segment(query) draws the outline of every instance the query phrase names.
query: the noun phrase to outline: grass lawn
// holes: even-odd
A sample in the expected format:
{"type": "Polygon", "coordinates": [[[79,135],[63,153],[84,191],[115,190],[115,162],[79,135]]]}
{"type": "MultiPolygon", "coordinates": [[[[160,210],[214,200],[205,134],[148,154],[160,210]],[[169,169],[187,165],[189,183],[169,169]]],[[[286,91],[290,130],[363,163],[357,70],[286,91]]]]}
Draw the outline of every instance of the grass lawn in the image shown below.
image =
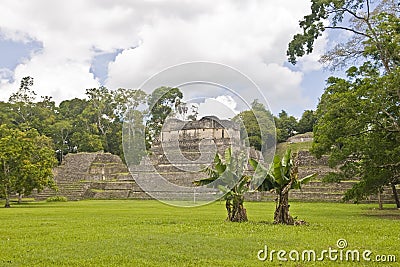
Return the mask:
{"type": "Polygon", "coordinates": [[[291,203],[291,214],[309,222],[309,226],[284,226],[271,224],[275,203],[245,203],[250,221],[246,223],[226,223],[224,203],[220,202],[198,208],[180,208],[168,206],[156,201],[120,200],[113,201],[93,200],[87,201],[57,203],[33,202],[19,205],[15,204],[11,209],[0,208],[0,266],[399,266],[400,258],[400,211],[388,204],[383,211],[375,210],[376,205],[364,205],[324,203],[291,203]],[[347,249],[363,251],[372,250],[371,260],[377,255],[395,255],[397,263],[358,262],[332,261],[326,259],[322,262],[279,262],[275,256],[273,263],[268,259],[264,262],[257,260],[257,253],[267,245],[269,250],[302,251],[311,249],[317,251],[317,258],[322,250],[337,249],[336,241],[341,238],[346,239],[348,243],[347,249]]]}

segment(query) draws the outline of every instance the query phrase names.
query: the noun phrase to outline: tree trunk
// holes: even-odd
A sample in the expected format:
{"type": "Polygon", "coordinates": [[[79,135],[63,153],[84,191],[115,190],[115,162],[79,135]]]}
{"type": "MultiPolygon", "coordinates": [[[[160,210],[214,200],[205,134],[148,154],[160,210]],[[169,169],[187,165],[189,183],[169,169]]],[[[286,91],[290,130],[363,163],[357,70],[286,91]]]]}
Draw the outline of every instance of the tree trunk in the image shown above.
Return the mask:
{"type": "Polygon", "coordinates": [[[244,222],[248,221],[247,214],[246,210],[243,205],[244,200],[243,196],[239,196],[241,197],[234,197],[234,198],[230,200],[226,200],[226,207],[228,214],[228,218],[226,219],[232,222],[244,222]]]}
{"type": "MultiPolygon", "coordinates": [[[[7,181],[5,186],[3,190],[4,190],[3,193],[6,201],[5,206],[5,208],[10,208],[10,195],[9,190],[10,192],[9,188],[8,183],[9,185],[9,181],[7,181]]],[[[5,167],[7,166],[4,160],[3,161],[3,165],[4,177],[7,177],[7,171],[9,169],[5,167]]]]}
{"type": "Polygon", "coordinates": [[[3,189],[3,194],[5,198],[6,202],[5,201],[5,206],[3,207],[7,208],[10,208],[10,191],[9,193],[10,189],[9,191],[8,186],[5,186],[4,191],[3,189]]]}
{"type": "Polygon", "coordinates": [[[285,192],[279,192],[279,197],[278,204],[275,211],[274,216],[274,224],[285,224],[292,225],[294,224],[294,220],[290,214],[289,212],[289,208],[288,199],[289,191],[285,189],[285,192]]]}
{"type": "Polygon", "coordinates": [[[10,208],[10,195],[7,191],[6,189],[5,196],[5,201],[6,199],[5,206],[3,207],[7,208],[10,208]]]}
{"type": "Polygon", "coordinates": [[[381,191],[378,191],[378,201],[379,209],[382,210],[383,209],[383,205],[381,197],[381,191]]]}
{"type": "Polygon", "coordinates": [[[231,201],[227,199],[226,202],[226,208],[228,215],[227,219],[225,220],[231,221],[232,213],[232,205],[231,201]]]}
{"type": "Polygon", "coordinates": [[[22,193],[19,193],[18,196],[18,204],[21,204],[22,202],[22,195],[23,197],[22,193]]]}
{"type": "Polygon", "coordinates": [[[397,192],[396,185],[393,183],[391,183],[391,187],[392,187],[393,194],[397,208],[400,209],[400,203],[399,198],[397,192]]]}
{"type": "Polygon", "coordinates": [[[10,201],[9,197],[6,197],[6,202],[4,207],[6,208],[10,208],[11,206],[10,205],[10,201]]]}

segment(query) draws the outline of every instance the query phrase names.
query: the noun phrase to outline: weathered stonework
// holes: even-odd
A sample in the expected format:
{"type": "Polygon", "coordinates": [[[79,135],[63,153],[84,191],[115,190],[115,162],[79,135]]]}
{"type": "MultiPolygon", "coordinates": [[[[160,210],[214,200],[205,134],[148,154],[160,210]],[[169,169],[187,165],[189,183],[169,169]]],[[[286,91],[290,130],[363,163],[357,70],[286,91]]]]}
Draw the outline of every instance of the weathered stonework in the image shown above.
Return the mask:
{"type": "MultiPolygon", "coordinates": [[[[215,117],[206,117],[198,121],[188,122],[172,120],[165,124],[159,142],[154,143],[149,154],[149,160],[141,165],[131,168],[132,174],[118,156],[107,153],[86,153],[68,154],[61,165],[54,169],[55,180],[58,187],[58,191],[47,189],[38,194],[34,194],[35,198],[39,200],[56,195],[66,196],[69,200],[92,199],[147,199],[151,198],[137,185],[136,180],[139,176],[150,181],[155,174],[154,170],[168,181],[176,185],[195,188],[193,184],[194,180],[205,178],[206,174],[200,171],[187,172],[187,169],[200,170],[212,162],[216,152],[223,154],[225,149],[233,145],[236,149],[241,148],[239,126],[227,120],[220,120],[215,117]]],[[[290,195],[290,200],[317,201],[341,201],[344,192],[352,187],[355,182],[327,183],[314,181],[303,186],[302,190],[291,190],[290,195]]],[[[319,173],[318,181],[332,170],[327,163],[328,157],[317,159],[307,151],[299,151],[297,159],[300,178],[313,173],[319,173]]],[[[256,201],[274,201],[276,196],[270,192],[246,193],[246,199],[256,201]]],[[[152,187],[152,195],[165,194],[163,186],[155,183],[152,187]]],[[[384,203],[393,202],[390,190],[386,190],[382,197],[384,203]]],[[[171,200],[183,192],[172,192],[168,192],[171,200]]],[[[260,157],[260,153],[254,150],[250,150],[251,157],[260,157]]],[[[377,196],[372,196],[367,202],[377,202],[377,196]]],[[[292,142],[298,142],[305,141],[293,138],[292,142]]]]}
{"type": "Polygon", "coordinates": [[[136,183],[133,176],[129,173],[127,167],[118,156],[107,153],[86,153],[68,154],[61,165],[54,169],[55,180],[59,191],[47,189],[40,193],[34,195],[35,199],[45,199],[50,196],[59,195],[65,196],[70,200],[78,200],[87,198],[102,199],[112,199],[127,198],[138,195],[142,198],[149,198],[140,188],[136,183]]]}
{"type": "Polygon", "coordinates": [[[232,143],[236,142],[240,140],[240,129],[238,124],[228,120],[221,120],[214,116],[206,116],[197,121],[183,121],[176,119],[168,119],[162,128],[160,141],[164,143],[171,142],[177,140],[185,144],[191,140],[212,139],[230,139],[232,143]]]}
{"type": "MultiPolygon", "coordinates": [[[[238,124],[228,120],[221,120],[214,116],[208,116],[196,121],[183,121],[175,119],[169,119],[164,123],[159,140],[152,145],[151,152],[151,163],[159,174],[169,182],[179,186],[194,187],[193,181],[207,177],[205,173],[201,171],[213,161],[216,153],[224,154],[225,150],[229,147],[236,149],[240,149],[242,145],[240,141],[240,129],[238,124]]],[[[144,171],[139,174],[149,176],[148,180],[151,179],[152,174],[144,171]]]]}

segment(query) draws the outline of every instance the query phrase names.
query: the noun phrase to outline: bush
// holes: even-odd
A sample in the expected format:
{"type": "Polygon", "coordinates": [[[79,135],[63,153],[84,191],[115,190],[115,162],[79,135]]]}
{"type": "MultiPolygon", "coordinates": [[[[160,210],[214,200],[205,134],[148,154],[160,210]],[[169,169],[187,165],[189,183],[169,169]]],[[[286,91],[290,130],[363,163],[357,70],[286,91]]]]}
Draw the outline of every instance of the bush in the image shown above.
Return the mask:
{"type": "Polygon", "coordinates": [[[51,197],[48,197],[46,200],[46,202],[66,202],[68,201],[66,197],[62,196],[55,196],[51,197]]]}
{"type": "Polygon", "coordinates": [[[337,183],[341,182],[344,178],[342,174],[340,173],[329,172],[324,178],[323,176],[322,182],[329,183],[337,183]]]}

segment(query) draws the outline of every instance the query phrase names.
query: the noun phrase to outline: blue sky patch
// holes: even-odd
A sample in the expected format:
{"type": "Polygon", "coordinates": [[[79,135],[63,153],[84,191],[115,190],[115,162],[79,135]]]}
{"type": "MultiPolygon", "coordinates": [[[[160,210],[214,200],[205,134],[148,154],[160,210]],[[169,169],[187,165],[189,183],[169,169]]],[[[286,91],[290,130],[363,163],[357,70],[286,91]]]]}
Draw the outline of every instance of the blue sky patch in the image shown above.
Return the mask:
{"type": "Polygon", "coordinates": [[[25,59],[29,59],[33,53],[40,51],[43,47],[42,43],[37,41],[31,41],[26,43],[22,42],[16,42],[11,40],[7,40],[0,38],[0,68],[6,68],[12,70],[14,70],[17,65],[22,63],[25,59]]]}
{"type": "Polygon", "coordinates": [[[124,49],[118,49],[114,52],[108,53],[100,53],[93,58],[90,69],[90,73],[92,73],[99,81],[101,85],[104,85],[108,76],[108,64],[111,62],[115,61],[116,56],[121,53],[124,49]]]}
{"type": "Polygon", "coordinates": [[[13,73],[16,67],[23,62],[31,57],[31,55],[43,49],[43,44],[37,41],[23,42],[16,42],[8,39],[4,39],[0,37],[0,78],[10,80],[8,81],[13,82],[13,73]]]}

